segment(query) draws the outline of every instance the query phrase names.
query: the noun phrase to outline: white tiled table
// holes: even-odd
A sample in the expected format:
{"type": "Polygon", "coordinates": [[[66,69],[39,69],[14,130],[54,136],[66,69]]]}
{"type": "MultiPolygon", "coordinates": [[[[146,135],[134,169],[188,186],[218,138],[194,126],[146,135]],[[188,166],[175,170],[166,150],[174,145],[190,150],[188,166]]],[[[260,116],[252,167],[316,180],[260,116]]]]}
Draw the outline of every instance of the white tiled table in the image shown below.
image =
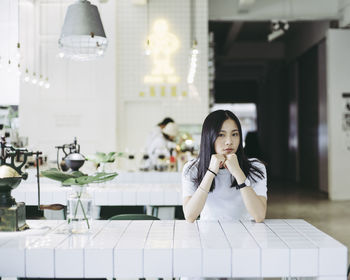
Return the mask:
{"type": "MultiPolygon", "coordinates": [[[[181,184],[173,183],[111,183],[97,184],[92,184],[87,188],[93,200],[93,205],[98,206],[141,205],[182,205],[181,188],[181,184]]],[[[63,205],[67,205],[67,197],[71,191],[71,187],[63,187],[56,183],[41,183],[41,204],[53,204],[58,203],[63,205]]],[[[16,200],[18,202],[25,202],[26,205],[37,205],[38,197],[37,185],[32,183],[22,183],[17,188],[12,191],[12,195],[16,200]]]]}
{"type": "Polygon", "coordinates": [[[22,233],[8,233],[0,232],[0,277],[38,277],[84,278],[102,277],[111,278],[138,277],[178,277],[183,276],[200,277],[299,277],[304,279],[335,280],[346,280],[347,258],[347,247],[303,220],[268,220],[260,224],[248,221],[222,222],[212,222],[198,221],[192,224],[181,220],[163,220],[161,221],[94,221],[91,233],[84,235],[72,235],[64,232],[66,225],[64,221],[27,221],[33,229],[22,233]],[[44,226],[51,227],[45,229],[39,230],[44,226]]]}
{"type": "MultiPolygon", "coordinates": [[[[94,208],[93,215],[95,219],[99,218],[100,206],[147,206],[147,214],[152,214],[152,206],[162,206],[158,210],[158,217],[168,219],[173,219],[175,215],[175,206],[182,205],[181,184],[177,183],[124,183],[108,182],[99,185],[91,184],[87,189],[92,198],[94,208]]],[[[67,205],[67,199],[72,189],[71,187],[62,187],[56,182],[45,182],[40,184],[40,203],[46,205],[59,203],[57,204],[67,205]]],[[[38,203],[38,196],[37,185],[33,183],[21,183],[17,188],[12,191],[12,196],[19,202],[24,202],[28,206],[36,206],[38,203]]],[[[44,215],[49,219],[64,219],[64,211],[44,210],[44,215]]]]}
{"type": "MultiPolygon", "coordinates": [[[[181,188],[181,174],[178,172],[120,172],[116,178],[112,181],[99,184],[90,184],[88,190],[92,197],[94,205],[98,206],[139,205],[182,205],[181,188]]],[[[71,187],[62,187],[59,182],[54,181],[47,178],[40,178],[41,194],[41,204],[53,204],[58,203],[66,206],[68,194],[71,192],[71,187]]],[[[26,205],[37,205],[37,201],[38,195],[35,174],[30,174],[28,180],[23,180],[19,186],[12,191],[12,196],[19,202],[25,202],[26,205]]],[[[33,173],[32,169],[30,172],[33,173]]]]}

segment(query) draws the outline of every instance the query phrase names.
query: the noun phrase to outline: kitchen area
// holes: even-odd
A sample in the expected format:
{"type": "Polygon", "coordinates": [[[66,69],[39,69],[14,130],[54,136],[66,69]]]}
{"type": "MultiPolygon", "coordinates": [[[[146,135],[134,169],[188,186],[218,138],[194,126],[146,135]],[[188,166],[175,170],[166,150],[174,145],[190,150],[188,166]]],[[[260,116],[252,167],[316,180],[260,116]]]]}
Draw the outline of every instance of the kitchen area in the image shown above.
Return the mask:
{"type": "Polygon", "coordinates": [[[348,280],[350,233],[350,174],[348,169],[350,157],[350,83],[346,77],[350,64],[346,47],[350,40],[350,1],[309,0],[308,4],[295,0],[271,1],[239,0],[0,0],[0,109],[0,279],[27,279],[50,278],[81,279],[213,277],[239,279],[295,279],[348,280]],[[203,121],[209,113],[217,110],[229,110],[237,115],[242,125],[242,144],[249,157],[257,157],[266,164],[268,196],[266,218],[261,224],[250,220],[186,221],[183,209],[183,166],[199,156],[203,121]],[[154,148],[156,136],[163,145],[154,148]]]}

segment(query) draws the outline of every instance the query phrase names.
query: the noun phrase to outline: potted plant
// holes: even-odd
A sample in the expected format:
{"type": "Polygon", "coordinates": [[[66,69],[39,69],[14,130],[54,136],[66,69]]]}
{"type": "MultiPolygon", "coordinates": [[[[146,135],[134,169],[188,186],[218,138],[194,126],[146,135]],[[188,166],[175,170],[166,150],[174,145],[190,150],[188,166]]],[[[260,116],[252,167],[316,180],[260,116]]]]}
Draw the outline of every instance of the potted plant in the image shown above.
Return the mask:
{"type": "Polygon", "coordinates": [[[91,183],[100,183],[108,181],[113,179],[119,174],[115,173],[98,172],[92,175],[88,175],[83,173],[79,171],[75,171],[71,173],[65,173],[54,168],[48,170],[40,172],[42,176],[61,182],[63,186],[72,186],[72,191],[67,200],[67,219],[70,231],[73,233],[81,233],[89,231],[92,218],[92,199],[88,192],[87,193],[86,187],[91,183]]]}
{"type": "Polygon", "coordinates": [[[96,152],[95,154],[86,158],[88,161],[92,161],[95,165],[97,170],[104,172],[105,170],[105,166],[107,163],[111,163],[115,162],[116,158],[116,157],[120,157],[123,156],[123,153],[119,152],[120,153],[112,152],[106,153],[100,152],[96,152]]]}

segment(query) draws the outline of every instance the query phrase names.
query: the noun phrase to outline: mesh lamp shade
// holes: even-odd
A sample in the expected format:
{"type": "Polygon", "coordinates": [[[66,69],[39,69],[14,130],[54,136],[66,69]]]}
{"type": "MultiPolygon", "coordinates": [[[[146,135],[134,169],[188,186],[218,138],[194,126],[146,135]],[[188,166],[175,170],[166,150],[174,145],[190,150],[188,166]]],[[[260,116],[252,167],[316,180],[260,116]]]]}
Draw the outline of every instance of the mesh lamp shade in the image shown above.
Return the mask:
{"type": "Polygon", "coordinates": [[[64,23],[59,41],[59,47],[63,56],[73,60],[84,61],[93,60],[103,55],[107,47],[108,42],[104,30],[98,9],[88,1],[84,0],[79,0],[68,7],[67,12],[65,16],[64,23]]]}

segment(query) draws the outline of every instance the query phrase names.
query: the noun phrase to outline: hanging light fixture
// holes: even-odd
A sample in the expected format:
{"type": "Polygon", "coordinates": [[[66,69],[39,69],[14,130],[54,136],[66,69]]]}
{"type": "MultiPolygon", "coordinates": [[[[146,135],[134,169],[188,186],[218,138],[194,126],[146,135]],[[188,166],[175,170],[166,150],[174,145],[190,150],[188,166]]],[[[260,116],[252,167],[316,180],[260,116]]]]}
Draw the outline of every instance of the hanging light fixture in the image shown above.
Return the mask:
{"type": "Polygon", "coordinates": [[[68,7],[64,22],[62,29],[61,35],[59,39],[60,57],[66,57],[73,60],[84,61],[93,60],[101,56],[105,53],[108,43],[97,7],[86,0],[79,0],[68,7]]]}
{"type": "Polygon", "coordinates": [[[198,54],[199,52],[198,47],[198,43],[196,39],[196,19],[195,0],[191,0],[190,5],[190,20],[191,28],[190,32],[191,46],[190,63],[189,70],[187,78],[187,83],[189,84],[193,84],[196,72],[197,66],[198,54]]]}

